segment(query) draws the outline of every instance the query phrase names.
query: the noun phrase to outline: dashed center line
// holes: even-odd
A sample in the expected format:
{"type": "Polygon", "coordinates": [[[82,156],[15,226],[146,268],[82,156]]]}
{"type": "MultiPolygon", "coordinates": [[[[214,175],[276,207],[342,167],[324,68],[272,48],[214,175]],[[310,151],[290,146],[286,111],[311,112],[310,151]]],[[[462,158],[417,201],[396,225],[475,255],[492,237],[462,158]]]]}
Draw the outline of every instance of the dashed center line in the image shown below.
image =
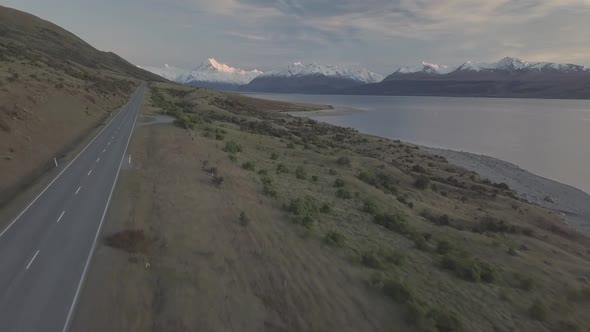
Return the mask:
{"type": "Polygon", "coordinates": [[[81,189],[83,187],[79,186],[75,193],[75,195],[77,195],[81,189]]]}
{"type": "Polygon", "coordinates": [[[28,270],[35,259],[39,253],[39,250],[37,250],[37,251],[32,258],[26,267],[26,270],[28,270]]]}
{"type": "Polygon", "coordinates": [[[111,142],[109,141],[107,144],[107,146],[109,146],[111,142]]]}
{"type": "Polygon", "coordinates": [[[103,154],[106,150],[106,148],[102,150],[102,152],[103,154]]]}
{"type": "Polygon", "coordinates": [[[87,175],[89,176],[92,172],[92,169],[90,170],[89,171],[87,175]]]}
{"type": "Polygon", "coordinates": [[[63,216],[64,216],[65,212],[66,211],[62,211],[62,212],[58,218],[56,222],[59,223],[63,216]]]}
{"type": "Polygon", "coordinates": [[[97,164],[100,160],[100,158],[97,158],[96,162],[97,164]]]}

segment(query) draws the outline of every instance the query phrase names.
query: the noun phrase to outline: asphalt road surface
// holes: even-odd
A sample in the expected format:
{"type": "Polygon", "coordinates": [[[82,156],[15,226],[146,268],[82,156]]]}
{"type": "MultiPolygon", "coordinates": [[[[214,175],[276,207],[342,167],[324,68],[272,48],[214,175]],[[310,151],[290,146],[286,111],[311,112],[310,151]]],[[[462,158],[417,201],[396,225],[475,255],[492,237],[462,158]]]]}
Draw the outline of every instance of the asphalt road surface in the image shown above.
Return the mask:
{"type": "Polygon", "coordinates": [[[62,169],[58,176],[13,220],[0,232],[0,332],[42,332],[67,331],[76,307],[76,303],[85,278],[121,166],[130,161],[126,152],[144,96],[145,82],[138,89],[128,103],[80,153],[71,161],[58,166],[62,169]]]}

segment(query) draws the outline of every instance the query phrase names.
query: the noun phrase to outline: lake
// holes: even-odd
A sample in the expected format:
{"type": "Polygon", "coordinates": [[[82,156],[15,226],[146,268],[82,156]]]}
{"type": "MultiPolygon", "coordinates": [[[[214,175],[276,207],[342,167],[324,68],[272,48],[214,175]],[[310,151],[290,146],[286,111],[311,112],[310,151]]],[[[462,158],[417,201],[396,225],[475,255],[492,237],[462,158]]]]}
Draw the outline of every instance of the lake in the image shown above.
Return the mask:
{"type": "Polygon", "coordinates": [[[429,97],[361,96],[283,94],[256,93],[247,95],[261,98],[294,102],[325,104],[363,109],[367,112],[344,115],[313,117],[317,120],[340,126],[355,128],[361,132],[431,146],[488,155],[511,162],[531,172],[579,188],[590,194],[590,101],[573,100],[517,99],[429,97]]]}

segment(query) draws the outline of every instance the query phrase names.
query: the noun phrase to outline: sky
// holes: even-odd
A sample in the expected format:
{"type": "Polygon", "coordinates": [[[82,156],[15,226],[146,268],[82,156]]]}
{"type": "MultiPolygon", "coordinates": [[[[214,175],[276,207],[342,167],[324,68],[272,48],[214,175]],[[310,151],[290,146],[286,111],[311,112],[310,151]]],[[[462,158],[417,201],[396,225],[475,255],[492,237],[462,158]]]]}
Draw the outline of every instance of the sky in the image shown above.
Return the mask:
{"type": "Polygon", "coordinates": [[[161,66],[165,63],[182,68],[193,68],[210,57],[239,68],[267,70],[282,68],[294,62],[348,65],[359,65],[382,74],[390,74],[401,66],[417,64],[422,61],[455,66],[465,61],[495,61],[506,56],[514,56],[529,61],[549,61],[590,65],[590,0],[274,0],[46,0],[1,0],[1,4],[34,14],[65,28],[101,50],[115,52],[135,64],[143,66],[161,66]]]}

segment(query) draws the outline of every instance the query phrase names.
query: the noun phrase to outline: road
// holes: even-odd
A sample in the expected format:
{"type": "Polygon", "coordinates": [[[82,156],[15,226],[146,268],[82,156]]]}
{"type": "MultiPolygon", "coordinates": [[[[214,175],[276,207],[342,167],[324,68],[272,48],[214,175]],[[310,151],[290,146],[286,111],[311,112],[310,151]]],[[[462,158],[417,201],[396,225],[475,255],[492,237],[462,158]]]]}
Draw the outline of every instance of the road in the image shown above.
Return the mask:
{"type": "Polygon", "coordinates": [[[122,165],[130,161],[126,152],[145,93],[144,82],[133,95],[127,104],[73,160],[57,167],[62,168],[58,176],[17,216],[0,232],[0,332],[40,332],[67,331],[75,309],[114,188],[122,165]]]}

